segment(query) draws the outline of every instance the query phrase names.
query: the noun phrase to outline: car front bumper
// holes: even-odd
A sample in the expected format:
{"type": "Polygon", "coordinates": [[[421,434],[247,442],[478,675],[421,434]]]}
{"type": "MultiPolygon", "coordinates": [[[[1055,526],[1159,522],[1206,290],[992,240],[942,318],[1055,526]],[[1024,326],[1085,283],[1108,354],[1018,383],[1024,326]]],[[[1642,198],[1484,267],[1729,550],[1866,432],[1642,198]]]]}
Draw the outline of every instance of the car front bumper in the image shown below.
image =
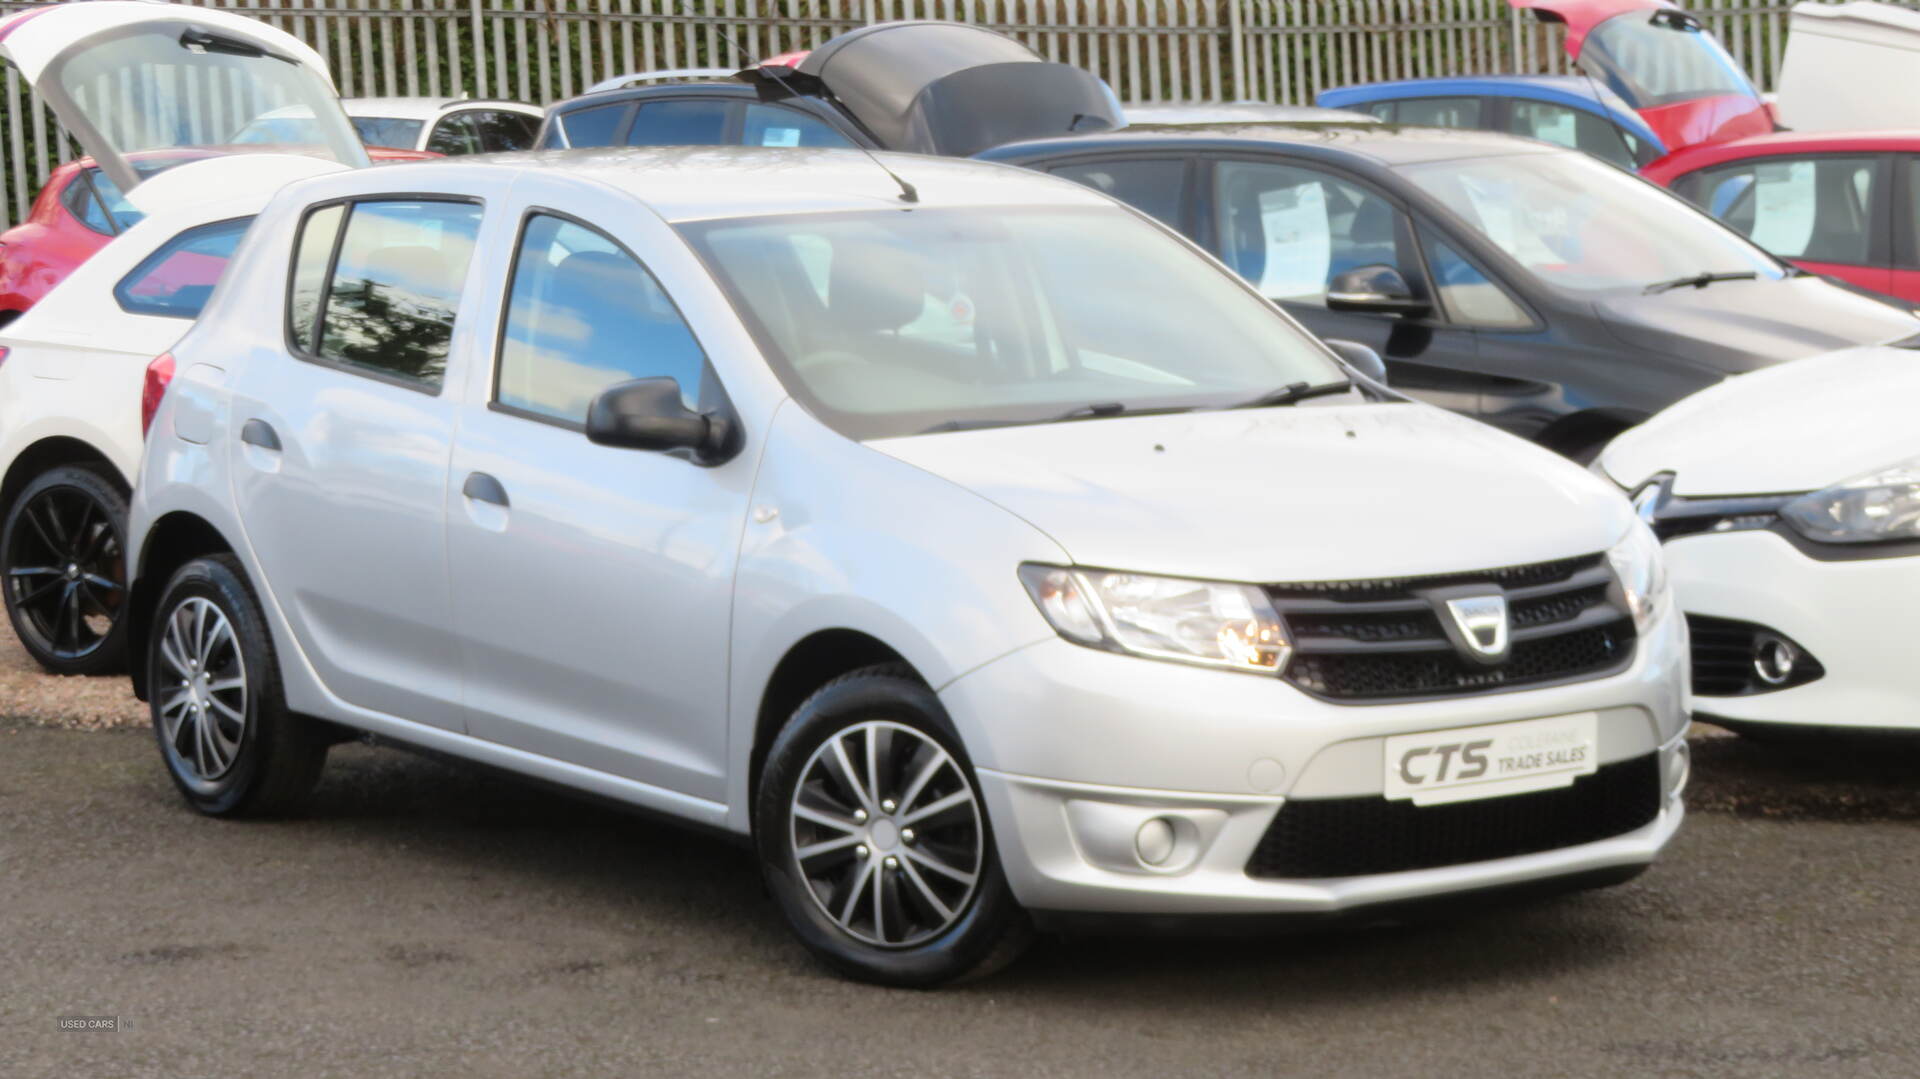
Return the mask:
{"type": "Polygon", "coordinates": [[[1697,696],[1692,703],[1703,719],[1721,718],[1745,723],[1846,728],[1920,730],[1920,695],[1911,676],[1915,646],[1920,634],[1920,556],[1823,561],[1810,557],[1775,532],[1759,530],[1685,536],[1666,544],[1667,559],[1677,599],[1687,613],[1754,623],[1792,640],[1822,665],[1825,673],[1816,680],[1790,688],[1737,696],[1697,696]]]}
{"type": "Polygon", "coordinates": [[[1422,900],[1553,882],[1624,876],[1652,861],[1680,827],[1686,770],[1685,625],[1671,607],[1640,640],[1630,667],[1587,682],[1444,699],[1358,706],[1318,701],[1275,679],[1219,672],[1090,650],[1057,639],[1022,649],[957,679],[940,691],[975,765],[999,854],[1015,896],[1028,908],[1043,911],[1148,916],[1217,915],[1300,915],[1306,920],[1422,900]],[[1599,760],[1603,767],[1654,755],[1659,775],[1659,808],[1643,826],[1596,841],[1475,862],[1334,878],[1276,879],[1247,872],[1259,844],[1290,800],[1380,798],[1384,790],[1384,739],[1393,735],[1589,712],[1598,712],[1599,760]],[[1142,826],[1156,817],[1171,822],[1174,852],[1157,867],[1144,863],[1136,845],[1142,826]]]}

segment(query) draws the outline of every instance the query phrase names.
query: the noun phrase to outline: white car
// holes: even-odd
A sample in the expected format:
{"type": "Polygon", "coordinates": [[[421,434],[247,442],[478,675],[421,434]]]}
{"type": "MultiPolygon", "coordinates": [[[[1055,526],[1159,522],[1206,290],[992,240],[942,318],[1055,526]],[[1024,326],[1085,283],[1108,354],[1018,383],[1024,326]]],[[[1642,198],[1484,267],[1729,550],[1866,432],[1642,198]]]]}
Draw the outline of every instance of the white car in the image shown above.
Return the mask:
{"type": "Polygon", "coordinates": [[[1691,396],[1616,439],[1597,465],[1634,497],[1642,515],[1664,539],[1677,596],[1691,626],[1694,706],[1699,717],[1749,735],[1809,728],[1920,730],[1920,698],[1911,667],[1920,625],[1920,433],[1912,406],[1920,396],[1920,352],[1910,345],[1848,350],[1745,375],[1691,396]]]}
{"type": "Polygon", "coordinates": [[[1613,883],[1642,871],[1683,817],[1685,641],[1653,537],[1611,486],[1540,448],[1372,386],[1244,282],[1154,221],[1076,184],[979,162],[827,149],[674,148],[429,162],[294,183],[262,213],[201,319],[172,350],[178,371],[155,417],[132,508],[133,646],[165,768],[190,804],[209,815],[248,815],[296,807],[341,727],[498,766],[753,839],[770,891],[801,941],[842,972],[889,984],[932,985],[1006,961],[1035,920],[1378,917],[1406,902],[1613,883]]]}
{"type": "Polygon", "coordinates": [[[286,182],[367,163],[366,153],[347,125],[320,57],[297,40],[260,22],[219,11],[166,5],[103,2],[22,12],[0,21],[0,54],[20,68],[144,219],[124,230],[0,333],[0,593],[18,637],[35,660],[54,674],[91,674],[117,669],[124,659],[126,501],[142,450],[142,410],[155,404],[169,369],[163,354],[197,316],[253,214],[286,182]],[[271,140],[256,153],[197,159],[156,172],[142,155],[223,144],[236,119],[272,112],[289,99],[318,120],[282,144],[299,155],[275,153],[271,140]],[[183,109],[155,94],[131,108],[116,88],[143,84],[117,81],[128,71],[145,71],[146,85],[224,85],[234,91],[223,98],[205,94],[183,109]]]}
{"type": "MultiPolygon", "coordinates": [[[[340,102],[360,139],[369,147],[430,152],[446,156],[527,150],[533,147],[544,113],[537,107],[510,101],[408,97],[349,98],[340,102]]],[[[285,145],[308,138],[313,125],[311,110],[304,106],[290,106],[263,114],[242,128],[231,140],[236,146],[268,142],[285,145]]]]}

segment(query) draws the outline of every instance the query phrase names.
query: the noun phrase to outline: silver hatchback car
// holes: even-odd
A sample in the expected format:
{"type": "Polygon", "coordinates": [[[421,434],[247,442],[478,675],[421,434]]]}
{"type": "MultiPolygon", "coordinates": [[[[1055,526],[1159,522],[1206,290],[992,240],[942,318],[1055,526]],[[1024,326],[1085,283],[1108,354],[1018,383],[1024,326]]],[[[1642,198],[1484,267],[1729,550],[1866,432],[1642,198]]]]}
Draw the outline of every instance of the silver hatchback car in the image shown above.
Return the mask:
{"type": "Polygon", "coordinates": [[[1109,917],[1378,915],[1405,901],[1621,881],[1652,861],[1682,820],[1685,638],[1651,534],[1610,486],[1541,449],[1393,394],[1364,377],[1229,272],[1150,219],[1075,184],[998,166],[837,150],[583,150],[330,175],[290,185],[255,222],[203,317],[176,346],[132,508],[133,652],[166,767],[193,807],[215,816],[284,812],[300,803],[341,727],[484,762],[752,838],[773,895],[802,942],[842,972],[891,984],[933,985],[1005,962],[1035,926],[1109,917]]]}

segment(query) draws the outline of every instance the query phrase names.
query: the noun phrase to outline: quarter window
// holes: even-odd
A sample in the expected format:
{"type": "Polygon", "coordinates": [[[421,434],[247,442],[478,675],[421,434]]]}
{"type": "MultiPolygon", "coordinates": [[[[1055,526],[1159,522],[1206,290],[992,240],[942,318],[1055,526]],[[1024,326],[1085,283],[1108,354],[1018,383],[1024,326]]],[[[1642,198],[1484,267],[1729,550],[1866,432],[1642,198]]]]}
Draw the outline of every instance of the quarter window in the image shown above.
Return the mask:
{"type": "Polygon", "coordinates": [[[1103,192],[1135,207],[1176,228],[1180,227],[1182,205],[1185,200],[1185,161],[1128,159],[1062,166],[1053,170],[1054,174],[1103,192]]]}
{"type": "Polygon", "coordinates": [[[426,147],[427,151],[452,156],[479,153],[485,151],[474,111],[453,114],[442,119],[433,130],[426,147]]]}
{"type": "Polygon", "coordinates": [[[1630,171],[1636,167],[1634,152],[1628,143],[1626,133],[1610,121],[1586,111],[1547,102],[1516,100],[1511,102],[1509,129],[1512,133],[1580,150],[1630,171]]]}
{"type": "Polygon", "coordinates": [[[583,424],[591,400],[609,386],[638,378],[671,377],[679,384],[684,402],[696,407],[706,363],[704,353],[660,284],[642,264],[610,238],[585,226],[549,215],[533,215],[528,221],[518,250],[501,339],[496,401],[507,408],[574,424],[583,424]]]}
{"type": "Polygon", "coordinates": [[[1872,208],[1881,169],[1874,157],[1820,157],[1797,159],[1771,158],[1705,171],[1685,183],[1684,190],[1692,200],[1778,257],[1863,266],[1871,261],[1872,208]]]}
{"type": "Polygon", "coordinates": [[[612,104],[563,113],[557,121],[564,131],[569,147],[598,147],[614,145],[619,134],[621,125],[629,110],[625,104],[612,104]]]}
{"type": "Polygon", "coordinates": [[[538,130],[538,120],[525,114],[501,110],[484,110],[473,113],[482,146],[486,152],[507,152],[527,150],[533,146],[538,130]]]}
{"type": "Polygon", "coordinates": [[[218,282],[239,241],[252,219],[241,218],[188,229],[146,258],[115,286],[114,295],[120,307],[128,313],[190,319],[197,318],[218,282]]]}
{"type": "Polygon", "coordinates": [[[342,207],[329,207],[310,215],[297,247],[291,293],[289,324],[300,352],[319,359],[435,391],[442,385],[458,305],[481,220],[481,209],[474,204],[423,200],[369,200],[342,207]]]}
{"type": "Polygon", "coordinates": [[[1459,324],[1501,329],[1524,328],[1532,325],[1532,319],[1500,287],[1449,243],[1423,227],[1422,234],[1431,279],[1449,320],[1459,324]]]}
{"type": "Polygon", "coordinates": [[[1400,268],[1401,215],[1380,195],[1314,170],[1265,163],[1223,162],[1216,169],[1215,208],[1221,259],[1271,298],[1324,305],[1329,282],[1338,274],[1374,264],[1400,268]]]}

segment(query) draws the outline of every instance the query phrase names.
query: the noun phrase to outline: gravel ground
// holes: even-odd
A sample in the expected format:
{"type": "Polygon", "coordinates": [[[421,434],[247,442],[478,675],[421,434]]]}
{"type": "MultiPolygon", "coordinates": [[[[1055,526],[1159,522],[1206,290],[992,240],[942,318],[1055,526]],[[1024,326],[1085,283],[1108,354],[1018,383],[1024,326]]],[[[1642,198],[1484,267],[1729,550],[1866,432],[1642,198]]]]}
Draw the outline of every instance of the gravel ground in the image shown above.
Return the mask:
{"type": "Polygon", "coordinates": [[[122,676],[90,678],[48,676],[33,662],[19,645],[9,620],[0,614],[0,717],[71,729],[98,730],[125,727],[145,727],[148,723],[147,707],[132,696],[128,680],[122,676]]]}

